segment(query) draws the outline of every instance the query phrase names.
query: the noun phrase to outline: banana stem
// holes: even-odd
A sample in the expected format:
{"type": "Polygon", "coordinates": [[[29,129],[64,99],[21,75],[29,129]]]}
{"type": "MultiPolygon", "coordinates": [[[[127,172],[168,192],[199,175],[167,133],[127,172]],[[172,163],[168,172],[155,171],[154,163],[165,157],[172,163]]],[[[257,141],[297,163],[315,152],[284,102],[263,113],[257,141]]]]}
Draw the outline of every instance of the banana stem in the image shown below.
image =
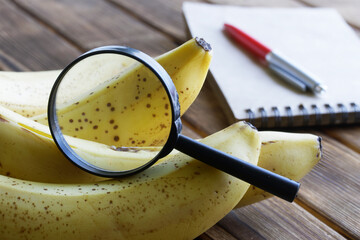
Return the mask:
{"type": "Polygon", "coordinates": [[[175,148],[180,151],[188,155],[205,163],[229,174],[253,185],[287,201],[292,202],[295,198],[301,184],[297,182],[267,170],[237,158],[201,143],[180,134],[175,148]]]}

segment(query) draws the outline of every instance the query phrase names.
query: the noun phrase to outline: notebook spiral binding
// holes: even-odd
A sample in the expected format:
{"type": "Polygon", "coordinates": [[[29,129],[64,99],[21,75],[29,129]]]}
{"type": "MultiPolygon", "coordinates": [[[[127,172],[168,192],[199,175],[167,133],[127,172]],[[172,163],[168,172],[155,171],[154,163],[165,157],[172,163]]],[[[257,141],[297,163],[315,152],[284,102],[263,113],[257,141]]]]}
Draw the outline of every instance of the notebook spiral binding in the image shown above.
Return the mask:
{"type": "Polygon", "coordinates": [[[324,125],[349,124],[354,123],[360,123],[360,106],[355,103],[350,103],[348,107],[341,103],[340,103],[335,106],[331,106],[330,104],[326,104],[322,107],[315,105],[311,105],[309,109],[302,104],[300,104],[296,110],[288,106],[284,108],[284,113],[282,116],[278,107],[271,107],[271,114],[263,107],[258,108],[258,114],[251,109],[247,109],[246,112],[248,117],[246,120],[258,128],[268,128],[273,127],[277,128],[282,127],[300,127],[324,125]],[[292,113],[296,111],[296,116],[292,113]]]}

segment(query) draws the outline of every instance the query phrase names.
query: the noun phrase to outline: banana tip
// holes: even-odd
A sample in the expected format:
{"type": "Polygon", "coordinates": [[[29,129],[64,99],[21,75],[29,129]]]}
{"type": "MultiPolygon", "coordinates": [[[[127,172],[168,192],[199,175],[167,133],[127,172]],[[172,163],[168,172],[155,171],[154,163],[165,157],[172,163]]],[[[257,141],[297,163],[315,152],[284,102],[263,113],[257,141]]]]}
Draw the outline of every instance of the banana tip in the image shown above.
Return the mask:
{"type": "Polygon", "coordinates": [[[211,45],[208,43],[202,38],[196,37],[195,39],[196,43],[200,46],[206,51],[211,51],[212,49],[211,45]]]}

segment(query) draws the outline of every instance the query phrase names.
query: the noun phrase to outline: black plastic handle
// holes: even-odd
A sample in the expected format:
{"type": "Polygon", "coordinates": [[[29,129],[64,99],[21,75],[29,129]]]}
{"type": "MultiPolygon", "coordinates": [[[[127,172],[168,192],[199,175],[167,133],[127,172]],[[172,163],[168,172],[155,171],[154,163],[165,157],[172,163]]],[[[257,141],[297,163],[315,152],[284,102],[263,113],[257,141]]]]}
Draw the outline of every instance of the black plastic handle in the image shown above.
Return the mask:
{"type": "Polygon", "coordinates": [[[283,199],[292,202],[295,198],[300,187],[300,183],[297,182],[247,162],[237,158],[201,143],[183,135],[179,135],[175,148],[180,151],[203,162],[255,186],[283,199]]]}

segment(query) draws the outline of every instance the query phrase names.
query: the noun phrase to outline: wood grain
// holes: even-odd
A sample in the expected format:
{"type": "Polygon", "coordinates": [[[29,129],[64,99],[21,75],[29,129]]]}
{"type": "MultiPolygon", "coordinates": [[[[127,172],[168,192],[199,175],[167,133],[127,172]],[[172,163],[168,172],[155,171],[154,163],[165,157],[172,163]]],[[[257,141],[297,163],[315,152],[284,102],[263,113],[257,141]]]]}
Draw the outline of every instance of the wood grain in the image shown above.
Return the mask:
{"type": "Polygon", "coordinates": [[[182,118],[194,126],[199,132],[203,137],[218,131],[228,126],[227,120],[219,103],[218,102],[216,97],[212,91],[210,86],[207,81],[206,81],[199,95],[195,101],[187,111],[182,118]]]}
{"type": "Polygon", "coordinates": [[[235,210],[234,211],[237,217],[242,221],[246,223],[250,226],[266,239],[282,239],[286,240],[291,239],[344,239],[340,234],[329,228],[325,224],[321,222],[311,214],[295,203],[291,204],[282,200],[276,198],[273,198],[235,210]]]}
{"type": "Polygon", "coordinates": [[[322,130],[328,135],[337,140],[348,147],[357,152],[360,153],[360,127],[358,126],[341,126],[343,127],[330,128],[322,130]]]}
{"type": "Polygon", "coordinates": [[[1,54],[0,63],[2,68],[6,70],[34,70],[57,69],[62,67],[78,55],[79,53],[77,49],[70,45],[60,37],[37,22],[8,1],[1,1],[0,8],[0,38],[1,54]]]}
{"type": "Polygon", "coordinates": [[[235,210],[233,211],[232,211],[228,214],[221,220],[216,224],[220,226],[224,229],[238,239],[244,239],[261,240],[266,239],[262,236],[254,229],[248,224],[240,219],[236,213],[239,210],[235,210]]]}
{"type": "Polygon", "coordinates": [[[302,185],[298,198],[302,202],[329,221],[342,229],[344,235],[356,239],[360,238],[360,175],[360,155],[345,146],[325,135],[322,135],[323,139],[323,143],[324,157],[306,177],[301,181],[302,185]]]}
{"type": "Polygon", "coordinates": [[[185,22],[182,15],[182,0],[170,0],[172,1],[154,0],[150,1],[146,0],[134,0],[130,1],[126,0],[110,0],[131,12],[138,17],[160,30],[176,39],[178,43],[186,41],[185,28],[185,22]]]}
{"type": "Polygon", "coordinates": [[[126,12],[119,8],[106,2],[97,0],[77,1],[68,0],[52,1],[32,0],[34,1],[17,0],[16,3],[31,14],[36,16],[64,37],[78,46],[85,50],[104,45],[126,45],[143,51],[154,56],[161,54],[177,46],[167,37],[148,26],[146,26],[135,18],[131,16],[126,12]]]}
{"type": "Polygon", "coordinates": [[[0,50],[0,70],[5,71],[25,71],[30,70],[28,67],[17,60],[13,57],[0,50]]]}
{"type": "Polygon", "coordinates": [[[214,226],[207,231],[205,231],[207,232],[198,238],[200,239],[204,239],[229,240],[234,240],[238,239],[226,231],[217,224],[217,225],[214,226]]]}

